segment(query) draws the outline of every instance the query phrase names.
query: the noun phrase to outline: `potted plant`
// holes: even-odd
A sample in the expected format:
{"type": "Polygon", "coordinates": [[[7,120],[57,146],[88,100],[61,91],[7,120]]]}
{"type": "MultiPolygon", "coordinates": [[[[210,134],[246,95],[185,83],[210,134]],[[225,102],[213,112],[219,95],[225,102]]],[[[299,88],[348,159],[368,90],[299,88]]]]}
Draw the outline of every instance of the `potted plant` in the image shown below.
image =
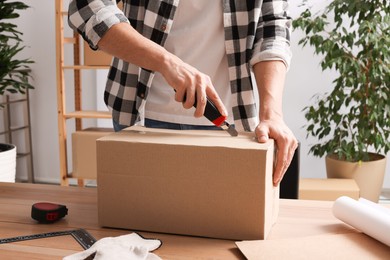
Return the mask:
{"type": "Polygon", "coordinates": [[[390,7],[388,0],[334,0],[329,3],[325,9],[313,14],[307,1],[302,2],[305,10],[293,22],[293,28],[302,30],[304,34],[298,45],[304,46],[308,44],[314,48],[314,54],[324,57],[320,63],[322,70],[335,70],[337,75],[333,82],[333,87],[328,93],[316,95],[315,103],[304,108],[306,123],[307,136],[318,138],[318,143],[311,146],[309,153],[319,157],[326,156],[328,177],[354,178],[360,188],[361,196],[377,202],[382,188],[385,170],[386,156],[390,149],[390,7]],[[338,168],[345,161],[350,171],[338,168]],[[379,174],[375,177],[374,169],[378,165],[379,174]],[[336,167],[328,164],[332,162],[336,163],[336,167]]]}
{"type": "MultiPolygon", "coordinates": [[[[26,9],[28,6],[21,2],[11,2],[7,0],[0,0],[0,97],[7,93],[11,94],[20,93],[24,94],[27,89],[33,88],[29,82],[30,72],[28,64],[33,62],[28,59],[19,59],[20,52],[24,49],[20,36],[22,33],[17,30],[17,26],[9,21],[19,17],[17,11],[26,9]]],[[[0,181],[15,182],[16,160],[16,145],[10,144],[0,143],[0,181]]],[[[3,104],[0,104],[0,108],[2,108],[3,104]]]]}

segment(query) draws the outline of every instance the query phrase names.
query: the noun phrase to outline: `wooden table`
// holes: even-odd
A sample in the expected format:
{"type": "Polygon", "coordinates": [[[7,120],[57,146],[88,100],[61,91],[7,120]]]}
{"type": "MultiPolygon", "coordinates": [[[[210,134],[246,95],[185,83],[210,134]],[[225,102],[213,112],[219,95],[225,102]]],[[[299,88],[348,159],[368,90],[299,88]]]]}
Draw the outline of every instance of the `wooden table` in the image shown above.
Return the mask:
{"type": "MultiPolygon", "coordinates": [[[[131,231],[103,228],[99,227],[97,217],[97,188],[73,187],[66,187],[54,185],[0,183],[0,238],[10,237],[83,228],[87,230],[97,239],[109,236],[117,236],[131,233],[131,231]],[[53,224],[39,224],[31,218],[31,207],[34,203],[42,201],[57,203],[66,205],[69,211],[65,218],[53,224]]],[[[272,230],[269,239],[302,237],[312,235],[346,233],[354,231],[335,218],[330,211],[333,202],[319,201],[281,200],[278,221],[272,230]]],[[[163,246],[154,252],[163,259],[244,259],[244,257],[236,246],[234,241],[202,238],[194,237],[140,232],[145,238],[157,238],[163,241],[163,246]]],[[[0,259],[61,259],[65,256],[82,250],[79,244],[70,236],[63,236],[4,244],[0,244],[0,259]]]]}

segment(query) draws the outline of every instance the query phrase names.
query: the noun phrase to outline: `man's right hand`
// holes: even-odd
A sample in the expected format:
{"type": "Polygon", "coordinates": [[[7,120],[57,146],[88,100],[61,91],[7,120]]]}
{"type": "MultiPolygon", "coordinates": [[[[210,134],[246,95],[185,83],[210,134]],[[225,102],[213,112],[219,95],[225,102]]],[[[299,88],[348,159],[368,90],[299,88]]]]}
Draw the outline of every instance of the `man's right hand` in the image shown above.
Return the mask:
{"type": "Polygon", "coordinates": [[[209,76],[201,72],[195,68],[179,59],[179,58],[171,54],[164,63],[164,69],[161,70],[162,76],[166,79],[167,83],[175,89],[175,101],[183,103],[184,109],[189,109],[193,107],[196,99],[196,109],[194,115],[196,117],[203,117],[204,112],[207,101],[207,97],[213,102],[223,116],[227,116],[227,112],[225,107],[215,89],[209,76]]]}

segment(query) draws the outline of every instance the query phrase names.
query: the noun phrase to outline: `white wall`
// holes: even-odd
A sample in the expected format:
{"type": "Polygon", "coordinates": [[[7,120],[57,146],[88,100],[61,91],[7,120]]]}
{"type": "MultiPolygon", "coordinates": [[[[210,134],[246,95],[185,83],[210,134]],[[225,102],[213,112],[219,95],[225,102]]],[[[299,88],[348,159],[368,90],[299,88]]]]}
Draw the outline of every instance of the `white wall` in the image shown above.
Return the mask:
{"type": "MultiPolygon", "coordinates": [[[[55,59],[55,0],[26,0],[25,2],[33,8],[22,12],[22,16],[19,21],[20,30],[24,32],[23,38],[28,48],[24,51],[25,56],[32,58],[36,63],[31,66],[33,71],[35,90],[31,91],[31,107],[34,162],[37,181],[59,183],[59,169],[57,111],[57,101],[55,59]]],[[[294,32],[292,41],[293,61],[287,79],[284,101],[284,110],[286,121],[301,142],[301,177],[326,178],[324,160],[307,155],[310,144],[314,141],[306,140],[306,134],[303,128],[305,121],[302,109],[310,104],[310,100],[313,95],[328,88],[332,79],[332,73],[322,73],[319,64],[319,58],[313,56],[312,51],[308,48],[303,49],[297,46],[297,42],[300,36],[298,32],[294,32]]],[[[87,105],[93,107],[95,103],[94,98],[96,94],[92,87],[84,90],[84,95],[89,97],[86,101],[87,105]]],[[[97,80],[95,76],[86,75],[84,85],[94,86],[97,80]]],[[[301,1],[291,0],[291,13],[294,18],[298,13],[297,4],[301,1]]],[[[388,163],[384,186],[390,189],[390,168],[388,163]]],[[[320,9],[323,1],[313,0],[320,9]]],[[[69,131],[73,128],[69,126],[69,131]]]]}

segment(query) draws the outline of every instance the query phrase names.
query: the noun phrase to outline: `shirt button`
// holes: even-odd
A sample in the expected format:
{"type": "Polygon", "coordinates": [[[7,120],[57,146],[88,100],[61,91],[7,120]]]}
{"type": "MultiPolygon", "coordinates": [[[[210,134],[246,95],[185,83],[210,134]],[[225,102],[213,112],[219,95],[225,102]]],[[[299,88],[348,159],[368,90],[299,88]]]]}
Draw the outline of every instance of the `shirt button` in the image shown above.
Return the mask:
{"type": "Polygon", "coordinates": [[[162,30],[160,31],[165,31],[167,29],[167,25],[165,22],[164,24],[162,24],[160,29],[162,30]]]}

